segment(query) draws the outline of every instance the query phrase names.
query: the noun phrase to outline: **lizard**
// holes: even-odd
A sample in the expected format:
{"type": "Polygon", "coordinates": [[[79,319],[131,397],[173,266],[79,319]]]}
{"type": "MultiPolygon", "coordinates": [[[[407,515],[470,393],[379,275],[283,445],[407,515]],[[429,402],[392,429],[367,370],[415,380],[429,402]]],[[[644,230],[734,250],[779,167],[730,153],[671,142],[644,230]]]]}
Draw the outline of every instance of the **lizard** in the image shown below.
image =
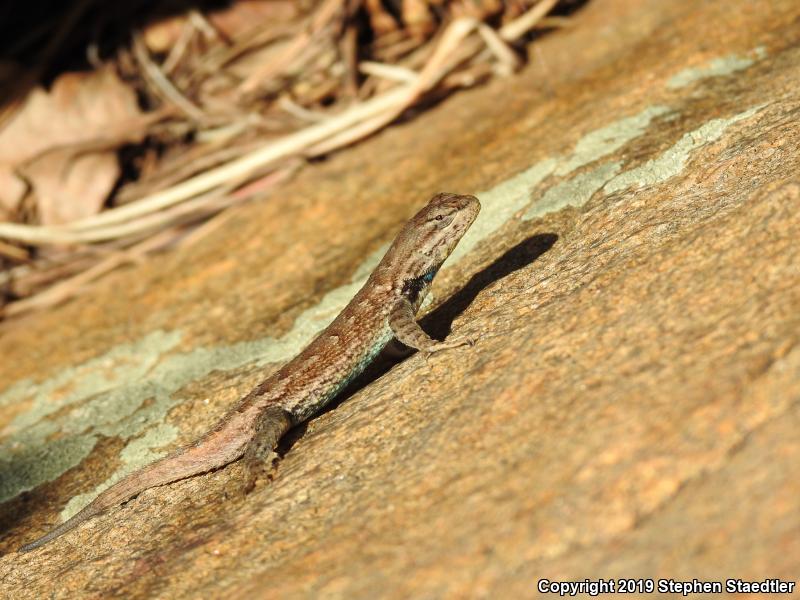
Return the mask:
{"type": "Polygon", "coordinates": [[[215,470],[242,459],[251,475],[257,473],[270,458],[281,437],[291,428],[306,421],[322,409],[368,365],[393,338],[429,356],[438,351],[474,343],[473,339],[452,337],[444,341],[431,339],[414,319],[439,269],[476,218],[480,210],[480,202],[473,196],[440,192],[407,222],[363,286],[330,325],[318,334],[303,351],[239,400],[214,427],[194,442],[128,475],[106,489],[77,513],[42,537],[21,547],[20,552],[31,551],[66,533],[93,517],[140,494],[144,490],[215,470]]]}

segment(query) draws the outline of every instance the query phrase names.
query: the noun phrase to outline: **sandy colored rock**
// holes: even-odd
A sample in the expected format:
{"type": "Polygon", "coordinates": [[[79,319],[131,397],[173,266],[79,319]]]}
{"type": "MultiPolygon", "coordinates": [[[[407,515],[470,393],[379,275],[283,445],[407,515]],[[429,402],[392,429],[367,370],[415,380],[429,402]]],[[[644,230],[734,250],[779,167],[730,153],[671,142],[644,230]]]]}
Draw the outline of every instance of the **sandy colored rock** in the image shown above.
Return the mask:
{"type": "Polygon", "coordinates": [[[17,597],[416,597],[433,598],[536,597],[538,582],[608,578],[795,580],[800,566],[800,346],[800,155],[800,45],[800,6],[794,0],[713,2],[593,0],[574,16],[573,26],[545,38],[524,73],[455,97],[404,124],[309,169],[280,195],[237,210],[227,223],[190,249],[113,275],[91,294],[51,312],[0,325],[0,473],[2,545],[0,595],[17,597]],[[292,435],[272,476],[244,498],[239,493],[239,465],[147,492],[33,554],[13,552],[76,509],[112,478],[198,436],[245,391],[289,357],[346,302],[406,217],[439,190],[478,194],[485,209],[433,286],[438,304],[423,322],[432,334],[483,335],[475,347],[385,363],[342,403],[292,435]]]}

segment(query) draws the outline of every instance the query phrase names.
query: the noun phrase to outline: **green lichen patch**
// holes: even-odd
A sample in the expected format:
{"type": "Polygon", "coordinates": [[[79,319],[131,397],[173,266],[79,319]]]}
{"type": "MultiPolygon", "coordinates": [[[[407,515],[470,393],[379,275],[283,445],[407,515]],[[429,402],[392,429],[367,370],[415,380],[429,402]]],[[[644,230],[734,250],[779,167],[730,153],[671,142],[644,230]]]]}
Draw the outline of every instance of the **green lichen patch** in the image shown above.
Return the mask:
{"type": "Polygon", "coordinates": [[[680,89],[700,80],[712,77],[719,77],[726,76],[745,69],[752,65],[757,61],[767,56],[765,47],[757,47],[745,56],[733,54],[717,58],[702,66],[684,69],[672,77],[667,83],[667,87],[671,89],[680,89]]]}

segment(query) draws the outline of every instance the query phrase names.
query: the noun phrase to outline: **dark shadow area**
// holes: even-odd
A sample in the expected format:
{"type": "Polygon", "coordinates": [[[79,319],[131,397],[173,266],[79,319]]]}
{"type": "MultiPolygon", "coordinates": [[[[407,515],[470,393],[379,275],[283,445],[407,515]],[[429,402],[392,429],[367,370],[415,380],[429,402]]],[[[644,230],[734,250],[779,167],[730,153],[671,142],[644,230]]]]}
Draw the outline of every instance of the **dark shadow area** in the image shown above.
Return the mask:
{"type": "MultiPolygon", "coordinates": [[[[449,334],[453,322],[472,302],[482,290],[512,273],[531,264],[551,248],[559,238],[556,234],[547,233],[531,236],[510,249],[488,266],[471,277],[468,283],[460,290],[420,321],[423,328],[431,337],[441,340],[449,334]]],[[[329,404],[320,414],[333,410],[353,395],[382,376],[395,366],[415,352],[396,343],[395,349],[390,344],[367,369],[348,386],[343,391],[336,400],[329,404]],[[398,353],[397,345],[405,349],[398,353]]],[[[287,452],[305,432],[304,428],[286,447],[287,452]]],[[[294,433],[293,429],[285,438],[290,437],[294,433]]]]}
{"type": "Polygon", "coordinates": [[[306,421],[290,429],[280,440],[275,450],[275,451],[281,458],[286,455],[301,438],[305,435],[308,428],[308,422],[306,421]]]}
{"type": "Polygon", "coordinates": [[[30,0],[26,2],[13,2],[9,0],[0,3],[0,83],[0,109],[24,97],[31,88],[41,84],[48,87],[59,74],[69,71],[92,71],[97,64],[113,59],[120,49],[129,46],[132,33],[149,23],[185,13],[187,9],[194,8],[202,12],[225,8],[232,0],[130,0],[123,2],[102,2],[98,0],[71,0],[66,2],[54,0],[30,0]]]}
{"type": "Polygon", "coordinates": [[[551,248],[558,239],[557,234],[547,233],[532,236],[515,245],[483,270],[473,275],[464,287],[420,321],[423,328],[430,336],[436,339],[444,339],[450,332],[452,323],[473,301],[480,292],[491,284],[504,278],[514,272],[531,264],[551,248]]]}
{"type": "Polygon", "coordinates": [[[563,0],[549,13],[553,16],[571,16],[585,6],[590,0],[563,0]]]}
{"type": "Polygon", "coordinates": [[[97,0],[30,0],[26,2],[0,2],[0,60],[11,61],[22,66],[42,69],[45,80],[66,69],[90,69],[86,49],[91,46],[97,48],[96,57],[101,60],[111,58],[119,48],[129,44],[131,32],[150,22],[181,14],[192,8],[202,11],[218,10],[230,5],[232,0],[128,0],[124,2],[104,2],[97,0]]]}

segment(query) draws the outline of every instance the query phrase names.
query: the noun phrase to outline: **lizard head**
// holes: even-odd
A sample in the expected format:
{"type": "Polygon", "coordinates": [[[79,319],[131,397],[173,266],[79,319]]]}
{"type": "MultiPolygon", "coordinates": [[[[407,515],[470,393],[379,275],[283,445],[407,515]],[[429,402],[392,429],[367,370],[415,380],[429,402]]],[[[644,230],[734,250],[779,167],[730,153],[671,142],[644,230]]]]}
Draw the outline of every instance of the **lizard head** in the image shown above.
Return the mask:
{"type": "Polygon", "coordinates": [[[417,233],[418,242],[416,254],[420,255],[420,275],[439,268],[475,220],[480,210],[481,206],[477,198],[473,196],[448,193],[441,193],[434,196],[425,207],[418,212],[407,225],[406,229],[413,228],[417,233]]]}
{"type": "Polygon", "coordinates": [[[480,202],[473,196],[448,193],[441,193],[436,195],[404,226],[384,259],[382,266],[390,273],[402,273],[407,288],[409,282],[414,282],[415,287],[427,287],[440,267],[475,220],[480,210],[480,202]]]}

